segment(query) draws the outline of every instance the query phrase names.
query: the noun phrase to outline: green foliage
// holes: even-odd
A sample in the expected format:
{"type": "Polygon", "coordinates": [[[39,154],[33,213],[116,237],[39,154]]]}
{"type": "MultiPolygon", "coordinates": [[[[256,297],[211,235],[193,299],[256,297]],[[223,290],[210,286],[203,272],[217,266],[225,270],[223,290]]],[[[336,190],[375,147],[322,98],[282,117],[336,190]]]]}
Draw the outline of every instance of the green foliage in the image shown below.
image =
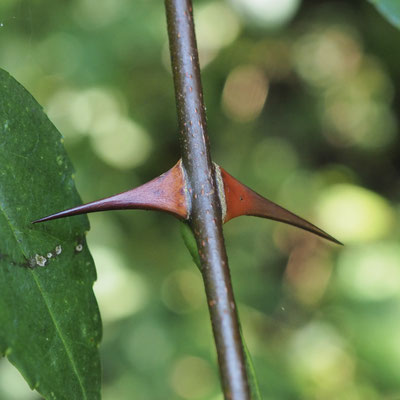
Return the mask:
{"type": "MultiPolygon", "coordinates": [[[[302,2],[297,17],[274,33],[258,27],[229,0],[194,1],[197,33],[203,59],[202,74],[213,160],[250,187],[316,223],[345,243],[344,249],[329,245],[295,228],[253,218],[237,218],[223,226],[232,276],[245,337],[258,375],[261,393],[265,399],[288,400],[330,399],[375,400],[400,398],[400,354],[398,350],[400,326],[400,251],[399,198],[400,120],[399,116],[400,60],[398,53],[399,34],[368,1],[302,2]]],[[[179,157],[175,103],[171,78],[163,2],[137,1],[43,1],[0,0],[0,64],[29,89],[65,137],[65,145],[76,169],[76,184],[83,199],[87,202],[138,186],[172,167],[179,157]],[[144,136],[150,141],[150,152],[145,153],[135,138],[144,136]],[[131,139],[122,146],[115,143],[120,134],[131,139]]],[[[171,216],[139,210],[90,214],[91,230],[87,237],[99,276],[95,287],[107,339],[101,344],[104,370],[103,400],[155,399],[216,400],[220,395],[215,350],[202,282],[182,241],[177,225],[171,216]]],[[[37,400],[5,360],[0,358],[0,400],[37,400]]],[[[266,17],[277,15],[266,10],[266,4],[279,8],[290,2],[254,2],[242,0],[243,5],[263,7],[266,17]]],[[[79,217],[59,221],[61,227],[79,217]]],[[[48,205],[45,214],[61,207],[48,205]]]]}
{"type": "Polygon", "coordinates": [[[398,28],[400,28],[400,1],[396,0],[369,0],[370,2],[374,4],[376,8],[380,11],[382,15],[394,25],[398,28]]]}
{"type": "Polygon", "coordinates": [[[34,226],[30,222],[51,212],[80,204],[80,199],[74,185],[73,170],[63,147],[61,136],[32,96],[5,71],[0,70],[0,300],[0,351],[18,368],[29,384],[47,399],[100,399],[100,365],[98,346],[101,336],[101,323],[97,304],[92,291],[92,286],[96,276],[93,262],[86,245],[85,232],[89,227],[86,216],[34,226]]]}
{"type": "Polygon", "coordinates": [[[196,241],[192,231],[188,224],[184,223],[180,224],[181,229],[181,233],[185,244],[188,250],[192,257],[193,261],[199,269],[200,271],[201,267],[200,258],[198,252],[196,241]]]}

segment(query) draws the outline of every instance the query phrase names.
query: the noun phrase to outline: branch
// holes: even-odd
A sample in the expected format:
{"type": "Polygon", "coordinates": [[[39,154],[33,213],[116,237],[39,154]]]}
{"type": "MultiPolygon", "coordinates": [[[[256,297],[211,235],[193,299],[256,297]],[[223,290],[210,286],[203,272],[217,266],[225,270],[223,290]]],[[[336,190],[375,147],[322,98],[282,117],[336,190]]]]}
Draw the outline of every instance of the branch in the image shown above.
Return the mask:
{"type": "Polygon", "coordinates": [[[182,154],[182,159],[171,169],[157,178],[139,187],[116,195],[52,214],[33,222],[37,223],[84,213],[121,209],[140,209],[164,211],[188,222],[195,238],[196,246],[188,246],[203,275],[217,351],[225,399],[250,400],[249,379],[253,398],[260,398],[251,365],[246,368],[244,351],[233,293],[221,224],[241,215],[251,215],[276,220],[302,228],[340,245],[339,241],[309,222],[256,193],[238,181],[211,161],[201,83],[197,49],[194,31],[191,0],[165,0],[172,66],[175,88],[182,154]]]}
{"type": "Polygon", "coordinates": [[[222,216],[214,169],[210,155],[203,98],[197,47],[194,30],[191,0],[165,0],[168,30],[180,135],[183,168],[186,176],[187,190],[191,206],[189,223],[194,233],[199,251],[202,272],[217,350],[224,394],[227,399],[240,400],[250,399],[248,380],[246,374],[243,349],[241,343],[238,319],[222,231],[222,216]]]}

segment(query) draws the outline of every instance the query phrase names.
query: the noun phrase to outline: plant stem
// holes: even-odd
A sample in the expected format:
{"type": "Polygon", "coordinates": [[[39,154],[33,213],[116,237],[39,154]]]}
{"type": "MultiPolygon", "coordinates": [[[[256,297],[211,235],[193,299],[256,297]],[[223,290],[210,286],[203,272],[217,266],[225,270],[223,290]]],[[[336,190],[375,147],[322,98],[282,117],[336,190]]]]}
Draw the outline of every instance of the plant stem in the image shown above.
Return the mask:
{"type": "Polygon", "coordinates": [[[199,251],[201,266],[216,345],[224,394],[226,399],[239,400],[251,399],[246,371],[237,313],[222,230],[222,222],[221,207],[215,178],[215,174],[209,151],[209,141],[206,128],[206,115],[204,107],[197,48],[194,29],[191,0],[165,0],[168,30],[177,108],[183,166],[185,172],[188,196],[191,204],[189,223],[193,231],[199,251]]]}

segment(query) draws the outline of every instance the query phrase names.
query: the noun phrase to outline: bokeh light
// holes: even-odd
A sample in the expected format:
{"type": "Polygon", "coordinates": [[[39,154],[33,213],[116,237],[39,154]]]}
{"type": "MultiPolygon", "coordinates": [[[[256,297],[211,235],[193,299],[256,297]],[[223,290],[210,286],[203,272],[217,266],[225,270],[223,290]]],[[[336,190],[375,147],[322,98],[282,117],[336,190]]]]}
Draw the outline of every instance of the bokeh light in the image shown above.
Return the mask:
{"type": "Polygon", "coordinates": [[[13,365],[6,360],[0,360],[0,397],[4,399],[11,400],[26,400],[39,399],[39,396],[34,394],[19,372],[15,368],[13,365]]]}
{"type": "Polygon", "coordinates": [[[196,26],[196,37],[199,48],[199,54],[201,66],[204,67],[214,59],[223,48],[231,44],[237,37],[240,31],[240,21],[230,7],[219,1],[214,2],[208,2],[203,5],[199,4],[199,8],[195,10],[196,26]]]}
{"type": "MultiPolygon", "coordinates": [[[[309,2],[297,0],[206,0],[193,3],[213,159],[251,188],[313,222],[346,245],[338,247],[297,229],[271,221],[243,217],[224,225],[232,278],[245,336],[254,362],[263,398],[282,400],[379,400],[400,399],[400,335],[399,160],[399,33],[380,16],[368,2],[309,2]]],[[[85,202],[130,189],[164,172],[179,159],[178,130],[163,2],[116,0],[79,0],[72,2],[4,0],[0,1],[0,65],[20,81],[40,103],[64,137],[64,143],[75,167],[76,184],[85,202]]],[[[97,266],[98,280],[94,286],[104,324],[102,345],[103,395],[104,400],[156,399],[221,400],[215,350],[201,276],[181,241],[177,222],[167,215],[130,210],[89,215],[92,228],[86,237],[97,266]]],[[[7,359],[0,360],[0,400],[39,400],[7,359]]]]}
{"type": "Polygon", "coordinates": [[[354,145],[368,149],[374,149],[389,145],[394,140],[397,129],[396,121],[390,107],[393,96],[393,87],[382,67],[378,61],[362,52],[362,48],[358,35],[352,28],[334,25],[327,28],[317,28],[312,32],[301,36],[295,44],[294,51],[294,57],[296,69],[303,79],[311,86],[320,90],[323,97],[322,105],[323,109],[322,116],[325,136],[335,145],[342,146],[354,145]]]}
{"type": "Polygon", "coordinates": [[[299,301],[307,305],[313,305],[322,299],[327,289],[333,267],[332,262],[329,258],[329,253],[317,250],[315,247],[299,247],[292,251],[289,258],[285,273],[288,285],[287,292],[296,297],[299,301]]]}
{"type": "Polygon", "coordinates": [[[85,29],[99,29],[115,21],[123,15],[127,1],[125,0],[79,0],[75,6],[73,12],[75,20],[85,29]]]}
{"type": "Polygon", "coordinates": [[[46,38],[37,45],[33,57],[45,73],[50,75],[55,74],[63,79],[77,71],[82,55],[81,56],[83,50],[78,38],[65,32],[60,32],[46,38]]]}
{"type": "Polygon", "coordinates": [[[190,266],[190,269],[179,270],[172,273],[166,278],[163,284],[162,293],[163,300],[169,309],[179,314],[185,314],[197,309],[203,305],[205,300],[203,290],[202,278],[199,273],[190,266]]]}
{"type": "Polygon", "coordinates": [[[179,396],[185,399],[200,399],[212,393],[217,383],[211,366],[204,360],[197,357],[187,356],[176,362],[171,371],[170,380],[172,386],[179,396]]]}
{"type": "Polygon", "coordinates": [[[316,28],[310,33],[305,34],[299,37],[294,45],[294,60],[296,68],[301,76],[310,84],[322,87],[326,87],[331,84],[349,77],[354,77],[360,65],[362,56],[361,47],[355,31],[347,26],[331,26],[328,28],[316,28]]]}
{"type": "Polygon", "coordinates": [[[319,393],[329,396],[334,394],[339,388],[345,385],[353,379],[354,369],[354,364],[351,355],[348,354],[346,343],[342,337],[327,323],[320,321],[315,321],[305,326],[294,335],[290,343],[288,357],[291,366],[298,375],[303,379],[303,389],[306,395],[311,395],[312,391],[311,387],[316,387],[319,393]]]}
{"type": "Polygon", "coordinates": [[[143,163],[149,155],[152,146],[149,134],[133,120],[125,116],[125,106],[121,97],[108,90],[100,88],[95,88],[84,91],[76,91],[69,89],[60,90],[51,98],[47,107],[49,116],[59,128],[64,130],[67,139],[75,139],[79,136],[86,135],[90,136],[94,152],[105,162],[114,167],[122,169],[127,169],[135,167],[143,163]]]}
{"type": "Polygon", "coordinates": [[[344,243],[369,241],[383,238],[389,235],[393,227],[394,217],[393,211],[387,201],[376,193],[354,185],[346,184],[339,184],[331,187],[325,190],[321,195],[317,205],[318,220],[333,235],[339,237],[344,243]]]}
{"type": "Polygon", "coordinates": [[[113,116],[108,117],[96,122],[91,132],[92,144],[94,150],[98,156],[110,165],[118,168],[125,169],[136,167],[146,161],[149,155],[151,147],[151,142],[147,133],[136,123],[130,119],[113,116]]]}
{"type": "Polygon", "coordinates": [[[131,361],[132,365],[137,365],[140,370],[151,371],[171,362],[171,356],[173,352],[173,349],[168,339],[169,339],[168,334],[157,321],[148,321],[135,327],[131,334],[125,336],[122,345],[126,352],[127,361],[131,361]]]}
{"type": "Polygon", "coordinates": [[[229,116],[238,121],[247,122],[256,118],[261,112],[267,97],[268,91],[268,80],[263,71],[253,66],[241,66],[232,71],[228,76],[224,88],[222,98],[222,104],[225,111],[229,116]]]}
{"type": "Polygon", "coordinates": [[[288,22],[295,14],[300,4],[300,0],[282,0],[278,1],[270,0],[229,0],[233,5],[244,18],[259,26],[270,28],[276,28],[288,22]]]}
{"type": "Polygon", "coordinates": [[[94,287],[95,292],[100,309],[103,321],[106,323],[117,319],[124,318],[136,312],[145,306],[147,295],[146,281],[138,273],[131,270],[127,267],[119,253],[111,248],[91,246],[91,252],[95,261],[98,274],[98,279],[94,287]]]}
{"type": "Polygon", "coordinates": [[[338,275],[340,284],[347,295],[352,298],[363,301],[377,301],[390,299],[394,297],[399,299],[400,293],[400,246],[396,243],[384,242],[345,248],[338,260],[338,275]]]}

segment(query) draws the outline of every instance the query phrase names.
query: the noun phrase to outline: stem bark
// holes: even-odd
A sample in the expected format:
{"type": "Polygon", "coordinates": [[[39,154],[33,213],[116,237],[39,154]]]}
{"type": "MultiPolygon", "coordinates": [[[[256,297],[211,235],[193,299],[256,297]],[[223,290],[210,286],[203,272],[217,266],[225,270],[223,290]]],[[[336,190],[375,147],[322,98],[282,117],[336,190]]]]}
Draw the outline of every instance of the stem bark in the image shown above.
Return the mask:
{"type": "Polygon", "coordinates": [[[202,272],[217,351],[223,390],[226,399],[239,400],[250,400],[250,393],[243,349],[241,341],[237,311],[231,281],[227,256],[223,237],[221,207],[216,183],[214,166],[211,160],[207,130],[205,106],[204,106],[197,47],[195,36],[191,0],[165,0],[170,49],[179,127],[183,167],[186,177],[187,191],[190,203],[190,216],[189,223],[196,240],[200,258],[202,272]]]}

